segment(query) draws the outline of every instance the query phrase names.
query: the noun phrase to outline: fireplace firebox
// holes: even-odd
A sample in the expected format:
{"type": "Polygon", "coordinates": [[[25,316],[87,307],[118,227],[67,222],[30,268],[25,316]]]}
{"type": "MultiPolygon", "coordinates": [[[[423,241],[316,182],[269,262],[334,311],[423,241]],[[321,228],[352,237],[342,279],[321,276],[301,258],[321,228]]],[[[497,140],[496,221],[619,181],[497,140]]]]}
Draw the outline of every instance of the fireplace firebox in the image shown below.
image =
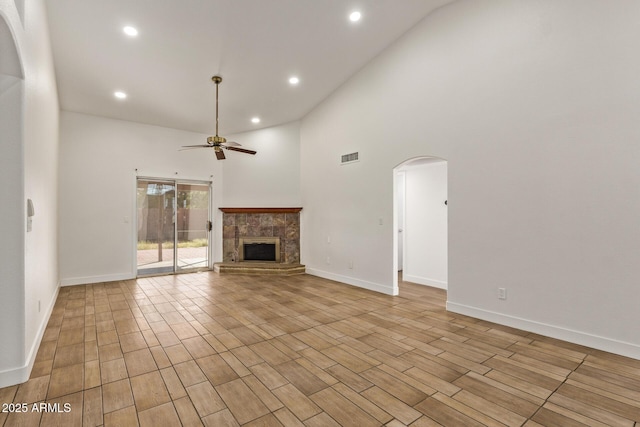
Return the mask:
{"type": "Polygon", "coordinates": [[[273,262],[280,263],[280,239],[277,237],[245,237],[239,239],[238,256],[238,261],[273,262]]]}

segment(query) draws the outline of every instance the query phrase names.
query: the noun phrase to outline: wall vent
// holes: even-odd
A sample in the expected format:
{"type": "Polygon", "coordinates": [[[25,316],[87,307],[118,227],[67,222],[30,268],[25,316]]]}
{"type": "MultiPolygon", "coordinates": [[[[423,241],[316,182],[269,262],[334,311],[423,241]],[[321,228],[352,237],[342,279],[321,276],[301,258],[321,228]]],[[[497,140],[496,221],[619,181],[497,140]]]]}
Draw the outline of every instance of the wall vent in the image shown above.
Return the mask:
{"type": "Polygon", "coordinates": [[[353,153],[347,154],[341,156],[341,164],[346,164],[356,162],[359,160],[359,155],[358,151],[353,153]]]}

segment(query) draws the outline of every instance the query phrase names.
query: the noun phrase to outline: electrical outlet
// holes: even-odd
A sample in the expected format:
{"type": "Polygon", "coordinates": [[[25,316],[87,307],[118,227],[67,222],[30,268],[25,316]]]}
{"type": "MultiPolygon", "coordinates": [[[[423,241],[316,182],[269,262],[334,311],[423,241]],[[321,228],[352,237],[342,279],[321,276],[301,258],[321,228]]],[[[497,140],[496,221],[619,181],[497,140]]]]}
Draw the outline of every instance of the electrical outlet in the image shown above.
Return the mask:
{"type": "Polygon", "coordinates": [[[348,268],[351,269],[353,269],[353,262],[351,259],[348,264],[348,268]]]}
{"type": "Polygon", "coordinates": [[[498,299],[502,300],[506,300],[507,298],[507,293],[506,288],[498,288],[498,299]]]}
{"type": "Polygon", "coordinates": [[[328,234],[327,239],[327,244],[330,244],[331,242],[331,238],[328,234]]]}
{"type": "Polygon", "coordinates": [[[38,300],[38,312],[41,312],[41,300],[38,300]]]}
{"type": "Polygon", "coordinates": [[[330,265],[328,264],[332,263],[330,262],[330,258],[328,255],[326,258],[326,264],[330,265]]]}

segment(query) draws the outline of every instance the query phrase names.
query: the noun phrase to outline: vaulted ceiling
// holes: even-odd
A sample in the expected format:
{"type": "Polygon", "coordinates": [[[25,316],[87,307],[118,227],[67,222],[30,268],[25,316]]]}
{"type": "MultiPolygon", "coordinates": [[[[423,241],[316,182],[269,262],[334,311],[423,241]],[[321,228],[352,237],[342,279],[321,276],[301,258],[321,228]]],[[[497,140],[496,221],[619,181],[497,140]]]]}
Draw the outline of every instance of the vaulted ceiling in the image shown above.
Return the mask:
{"type": "Polygon", "coordinates": [[[220,135],[229,134],[281,124],[301,118],[389,45],[435,9],[453,0],[101,0],[47,0],[47,5],[60,104],[64,110],[212,134],[215,129],[215,87],[210,78],[216,74],[224,77],[220,89],[220,135]],[[130,37],[123,32],[124,26],[134,26],[138,31],[138,36],[130,37]],[[361,19],[354,23],[348,17],[354,10],[361,12],[361,19]],[[114,98],[115,91],[126,92],[126,99],[114,98]],[[298,85],[291,85],[288,80],[293,76],[300,78],[298,85]],[[253,117],[260,117],[260,123],[251,123],[253,117]]]}

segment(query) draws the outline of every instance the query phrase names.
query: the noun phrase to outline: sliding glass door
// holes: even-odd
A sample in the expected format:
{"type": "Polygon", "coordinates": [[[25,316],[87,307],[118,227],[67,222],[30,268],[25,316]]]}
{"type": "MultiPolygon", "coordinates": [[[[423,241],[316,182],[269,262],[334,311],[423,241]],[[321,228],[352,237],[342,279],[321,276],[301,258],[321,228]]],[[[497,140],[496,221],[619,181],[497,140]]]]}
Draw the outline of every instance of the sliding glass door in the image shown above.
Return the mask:
{"type": "Polygon", "coordinates": [[[137,255],[138,275],[169,273],[174,272],[174,249],[175,235],[174,216],[175,184],[170,181],[165,181],[138,179],[137,186],[137,212],[138,234],[137,255]]]}
{"type": "Polygon", "coordinates": [[[210,196],[209,185],[185,183],[177,183],[177,222],[176,226],[177,234],[177,270],[183,270],[197,268],[208,268],[208,264],[210,224],[209,217],[210,196]]]}
{"type": "Polygon", "coordinates": [[[209,268],[209,243],[211,226],[209,209],[210,203],[210,184],[206,183],[137,178],[137,275],[144,275],[174,273],[179,271],[209,268]]]}

